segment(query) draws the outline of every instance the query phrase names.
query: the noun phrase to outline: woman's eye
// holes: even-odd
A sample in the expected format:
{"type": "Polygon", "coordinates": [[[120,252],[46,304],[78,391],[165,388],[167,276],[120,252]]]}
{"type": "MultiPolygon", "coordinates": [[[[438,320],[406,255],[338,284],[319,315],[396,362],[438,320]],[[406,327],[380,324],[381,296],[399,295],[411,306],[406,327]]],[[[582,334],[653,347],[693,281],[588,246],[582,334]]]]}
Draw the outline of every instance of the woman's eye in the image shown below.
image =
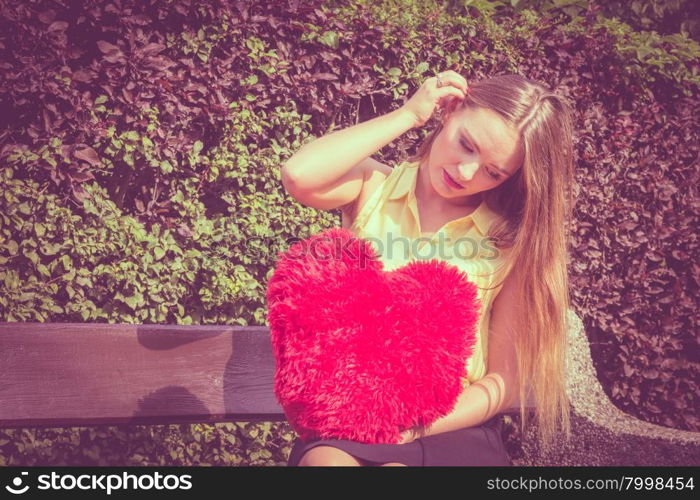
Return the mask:
{"type": "MultiPolygon", "coordinates": [[[[472,153],[473,151],[464,140],[460,140],[461,144],[468,152],[472,153]]],[[[494,174],[493,172],[489,171],[489,176],[496,180],[498,180],[500,176],[499,174],[494,174]]]]}

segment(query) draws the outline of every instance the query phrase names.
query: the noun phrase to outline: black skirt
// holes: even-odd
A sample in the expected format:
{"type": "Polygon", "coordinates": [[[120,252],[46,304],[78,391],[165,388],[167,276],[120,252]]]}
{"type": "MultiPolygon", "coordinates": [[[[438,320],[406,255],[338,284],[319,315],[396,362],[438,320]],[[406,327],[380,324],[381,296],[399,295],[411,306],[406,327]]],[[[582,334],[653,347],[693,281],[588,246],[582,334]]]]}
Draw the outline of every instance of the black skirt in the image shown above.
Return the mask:
{"type": "Polygon", "coordinates": [[[369,444],[341,439],[318,439],[305,442],[298,437],[294,444],[288,460],[288,466],[297,466],[305,453],[314,447],[322,445],[333,446],[374,465],[390,462],[397,462],[412,466],[511,466],[511,462],[507,453],[501,437],[502,416],[498,415],[480,426],[465,428],[424,437],[405,444],[369,444]]]}

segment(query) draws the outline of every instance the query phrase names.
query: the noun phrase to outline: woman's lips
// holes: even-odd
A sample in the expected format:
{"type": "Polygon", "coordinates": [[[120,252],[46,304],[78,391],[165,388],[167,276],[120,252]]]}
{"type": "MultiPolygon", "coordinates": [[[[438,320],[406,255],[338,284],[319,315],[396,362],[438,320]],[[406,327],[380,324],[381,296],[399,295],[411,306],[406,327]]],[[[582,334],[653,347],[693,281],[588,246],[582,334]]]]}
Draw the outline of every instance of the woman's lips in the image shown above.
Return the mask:
{"type": "Polygon", "coordinates": [[[445,169],[443,169],[443,176],[445,180],[445,181],[448,185],[449,186],[455,189],[463,189],[463,186],[459,184],[451,178],[445,169]]]}

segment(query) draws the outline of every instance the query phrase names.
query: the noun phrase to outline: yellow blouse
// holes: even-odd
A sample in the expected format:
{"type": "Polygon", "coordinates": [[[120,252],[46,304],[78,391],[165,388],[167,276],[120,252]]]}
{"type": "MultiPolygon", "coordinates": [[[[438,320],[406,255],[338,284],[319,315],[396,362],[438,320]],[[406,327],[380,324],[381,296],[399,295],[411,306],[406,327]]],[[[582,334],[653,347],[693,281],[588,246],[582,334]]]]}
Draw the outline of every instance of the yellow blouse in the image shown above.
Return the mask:
{"type": "Polygon", "coordinates": [[[499,216],[483,202],[471,214],[448,222],[430,237],[422,236],[416,199],[414,192],[420,163],[404,161],[387,176],[360,209],[349,229],[356,235],[371,242],[379,254],[385,270],[390,271],[406,264],[412,260],[438,258],[456,266],[467,274],[468,278],[477,285],[481,305],[477,340],[472,354],[467,362],[467,377],[461,378],[464,388],[485,376],[488,342],[488,330],[492,303],[502,287],[484,291],[500,282],[498,273],[503,260],[492,241],[487,239],[489,227],[499,216]]]}

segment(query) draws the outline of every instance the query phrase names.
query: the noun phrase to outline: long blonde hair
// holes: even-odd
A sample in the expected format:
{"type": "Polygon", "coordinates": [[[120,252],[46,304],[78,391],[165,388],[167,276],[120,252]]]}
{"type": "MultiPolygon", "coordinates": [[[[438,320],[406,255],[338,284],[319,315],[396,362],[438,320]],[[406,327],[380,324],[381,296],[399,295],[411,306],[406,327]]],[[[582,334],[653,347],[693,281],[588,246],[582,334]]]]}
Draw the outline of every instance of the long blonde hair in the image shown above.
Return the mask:
{"type": "MultiPolygon", "coordinates": [[[[518,131],[521,144],[524,148],[524,160],[517,172],[497,187],[482,193],[484,202],[502,218],[490,228],[489,235],[504,255],[503,277],[512,272],[519,301],[516,324],[522,329],[516,340],[521,426],[523,434],[527,421],[527,392],[531,390],[540,444],[546,446],[562,436],[559,432],[559,423],[567,441],[571,437],[570,404],[566,392],[567,311],[570,305],[568,272],[567,267],[573,205],[573,111],[564,99],[541,84],[517,75],[500,75],[470,84],[470,93],[461,106],[486,108],[497,113],[518,131]]],[[[424,161],[429,154],[434,140],[444,127],[441,120],[436,128],[430,132],[409,161],[424,161]]]]}

